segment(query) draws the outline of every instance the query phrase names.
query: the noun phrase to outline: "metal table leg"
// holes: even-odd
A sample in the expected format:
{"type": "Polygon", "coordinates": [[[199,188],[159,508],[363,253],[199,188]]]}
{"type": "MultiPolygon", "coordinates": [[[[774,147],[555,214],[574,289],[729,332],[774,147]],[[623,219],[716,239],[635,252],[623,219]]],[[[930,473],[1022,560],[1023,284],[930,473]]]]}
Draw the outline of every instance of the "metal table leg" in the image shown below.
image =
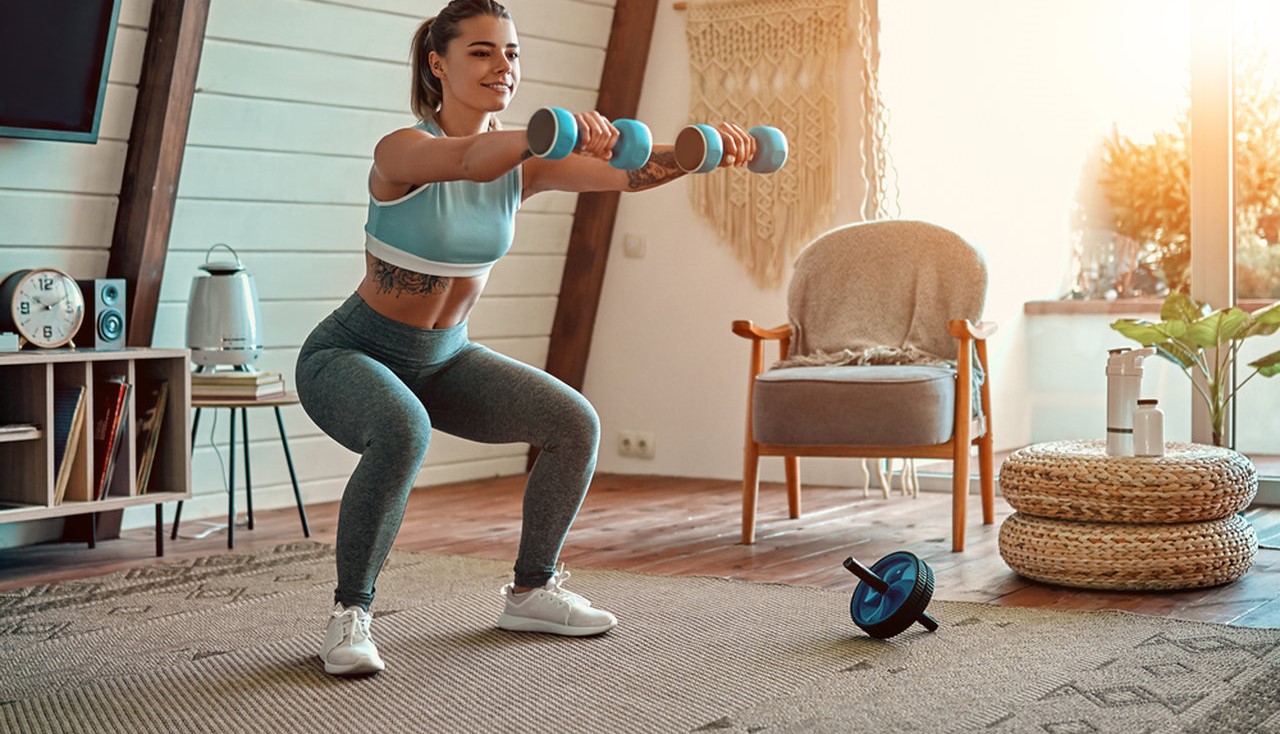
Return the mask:
{"type": "Polygon", "coordinates": [[[231,409],[229,440],[230,456],[228,478],[228,490],[229,494],[228,501],[228,548],[233,550],[234,546],[235,517],[236,518],[234,489],[235,467],[235,436],[236,414],[235,410],[231,409]]]}
{"type": "Polygon", "coordinates": [[[164,553],[163,509],[163,503],[158,503],[155,505],[156,525],[156,553],[157,557],[163,557],[164,553]]]}
{"type": "MultiPolygon", "coordinates": [[[[177,539],[181,515],[183,507],[183,500],[178,500],[174,521],[170,538],[173,540],[177,539]]],[[[201,412],[201,408],[196,408],[193,418],[191,440],[191,453],[193,455],[196,438],[201,412]]]]}
{"type": "Polygon", "coordinates": [[[250,459],[249,440],[247,424],[247,408],[241,408],[242,432],[244,455],[246,490],[247,528],[251,531],[254,527],[250,459]]]}
{"type": "Polygon", "coordinates": [[[310,538],[309,526],[295,471],[279,406],[275,406],[274,409],[282,445],[304,533],[304,537],[310,538]]]}

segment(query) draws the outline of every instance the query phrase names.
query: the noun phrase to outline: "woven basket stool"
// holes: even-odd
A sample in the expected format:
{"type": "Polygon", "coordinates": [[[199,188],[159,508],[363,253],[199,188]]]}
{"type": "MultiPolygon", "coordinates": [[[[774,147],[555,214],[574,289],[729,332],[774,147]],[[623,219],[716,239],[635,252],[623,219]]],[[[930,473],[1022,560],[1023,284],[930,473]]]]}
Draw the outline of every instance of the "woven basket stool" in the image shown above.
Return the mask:
{"type": "Polygon", "coordinates": [[[1095,523],[1043,518],[1014,513],[1002,523],[998,537],[1001,556],[1016,573],[1034,580],[1071,587],[1120,590],[1160,590],[1200,588],[1226,583],[1241,577],[1255,561],[1258,548],[1257,532],[1240,514],[1206,522],[1149,524],[1095,523]]]}
{"type": "Polygon", "coordinates": [[[1226,518],[1247,508],[1257,493],[1258,481],[1255,467],[1249,459],[1230,449],[1198,444],[1168,443],[1162,457],[1113,457],[1106,454],[1104,441],[1065,441],[1037,444],[1016,451],[1004,461],[999,473],[1001,493],[1013,508],[1024,514],[1077,521],[1143,523],[1182,523],[1226,518]]]}
{"type": "Polygon", "coordinates": [[[1015,572],[1032,579],[1072,587],[1126,590],[1186,589],[1217,585],[1237,579],[1249,569],[1257,555],[1257,534],[1245,519],[1237,514],[1251,503],[1257,492],[1257,472],[1251,460],[1229,449],[1198,444],[1167,443],[1164,457],[1115,457],[1106,455],[1104,440],[1054,442],[1031,445],[1008,456],[1000,470],[1001,493],[1017,512],[1005,520],[999,533],[999,552],[1015,572]]]}

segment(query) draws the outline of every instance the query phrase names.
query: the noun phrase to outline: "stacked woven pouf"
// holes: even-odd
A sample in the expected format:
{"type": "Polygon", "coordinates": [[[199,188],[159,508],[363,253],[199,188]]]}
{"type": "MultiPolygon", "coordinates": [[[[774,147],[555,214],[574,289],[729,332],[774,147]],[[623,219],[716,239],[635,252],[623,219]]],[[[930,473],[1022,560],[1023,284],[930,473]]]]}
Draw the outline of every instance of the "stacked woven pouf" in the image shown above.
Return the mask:
{"type": "Polygon", "coordinates": [[[1005,520],[999,532],[999,550],[1006,563],[1018,574],[1039,581],[1071,587],[1128,590],[1188,589],[1218,585],[1238,579],[1252,566],[1258,551],[1257,533],[1240,512],[1249,506],[1257,492],[1257,471],[1250,460],[1233,450],[1199,444],[1167,443],[1164,457],[1114,457],[1106,454],[1104,441],[1062,441],[1031,445],[1005,459],[1000,471],[1000,491],[1016,512],[1005,520]]]}

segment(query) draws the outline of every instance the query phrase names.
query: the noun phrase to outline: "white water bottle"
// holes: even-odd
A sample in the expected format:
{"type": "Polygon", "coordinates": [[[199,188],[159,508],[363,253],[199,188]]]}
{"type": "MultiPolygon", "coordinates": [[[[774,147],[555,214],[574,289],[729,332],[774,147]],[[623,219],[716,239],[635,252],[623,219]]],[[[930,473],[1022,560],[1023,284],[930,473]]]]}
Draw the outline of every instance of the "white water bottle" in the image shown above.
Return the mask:
{"type": "Polygon", "coordinates": [[[1163,422],[1163,413],[1157,406],[1158,401],[1154,399],[1140,399],[1133,415],[1133,448],[1135,456],[1145,456],[1152,457],[1164,455],[1163,422]]]}
{"type": "Polygon", "coordinates": [[[1142,368],[1142,359],[1155,354],[1156,350],[1150,346],[1139,349],[1121,348],[1110,350],[1106,366],[1107,384],[1107,454],[1114,456],[1133,456],[1133,418],[1141,388],[1142,368]]]}

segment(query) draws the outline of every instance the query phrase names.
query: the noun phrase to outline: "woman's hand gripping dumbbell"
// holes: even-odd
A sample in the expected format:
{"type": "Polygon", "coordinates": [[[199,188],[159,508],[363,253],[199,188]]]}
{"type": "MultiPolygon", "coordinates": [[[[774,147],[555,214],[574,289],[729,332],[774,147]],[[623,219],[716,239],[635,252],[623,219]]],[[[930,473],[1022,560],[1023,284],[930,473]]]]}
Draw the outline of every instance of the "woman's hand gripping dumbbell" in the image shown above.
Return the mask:
{"type": "Polygon", "coordinates": [[[722,165],[744,166],[756,173],[771,173],[778,170],[785,164],[788,153],[788,143],[784,134],[777,128],[766,126],[757,126],[745,131],[737,125],[726,123],[719,129],[703,124],[689,125],[680,132],[675,143],[676,164],[684,171],[692,173],[706,173],[722,165]]]}
{"type": "Polygon", "coordinates": [[[597,112],[592,112],[575,115],[561,108],[548,107],[537,110],[531,118],[526,133],[530,152],[537,157],[551,159],[563,158],[576,151],[580,154],[607,159],[612,166],[624,170],[641,169],[648,161],[652,150],[652,136],[648,127],[637,120],[621,119],[610,122],[597,112]]]}

